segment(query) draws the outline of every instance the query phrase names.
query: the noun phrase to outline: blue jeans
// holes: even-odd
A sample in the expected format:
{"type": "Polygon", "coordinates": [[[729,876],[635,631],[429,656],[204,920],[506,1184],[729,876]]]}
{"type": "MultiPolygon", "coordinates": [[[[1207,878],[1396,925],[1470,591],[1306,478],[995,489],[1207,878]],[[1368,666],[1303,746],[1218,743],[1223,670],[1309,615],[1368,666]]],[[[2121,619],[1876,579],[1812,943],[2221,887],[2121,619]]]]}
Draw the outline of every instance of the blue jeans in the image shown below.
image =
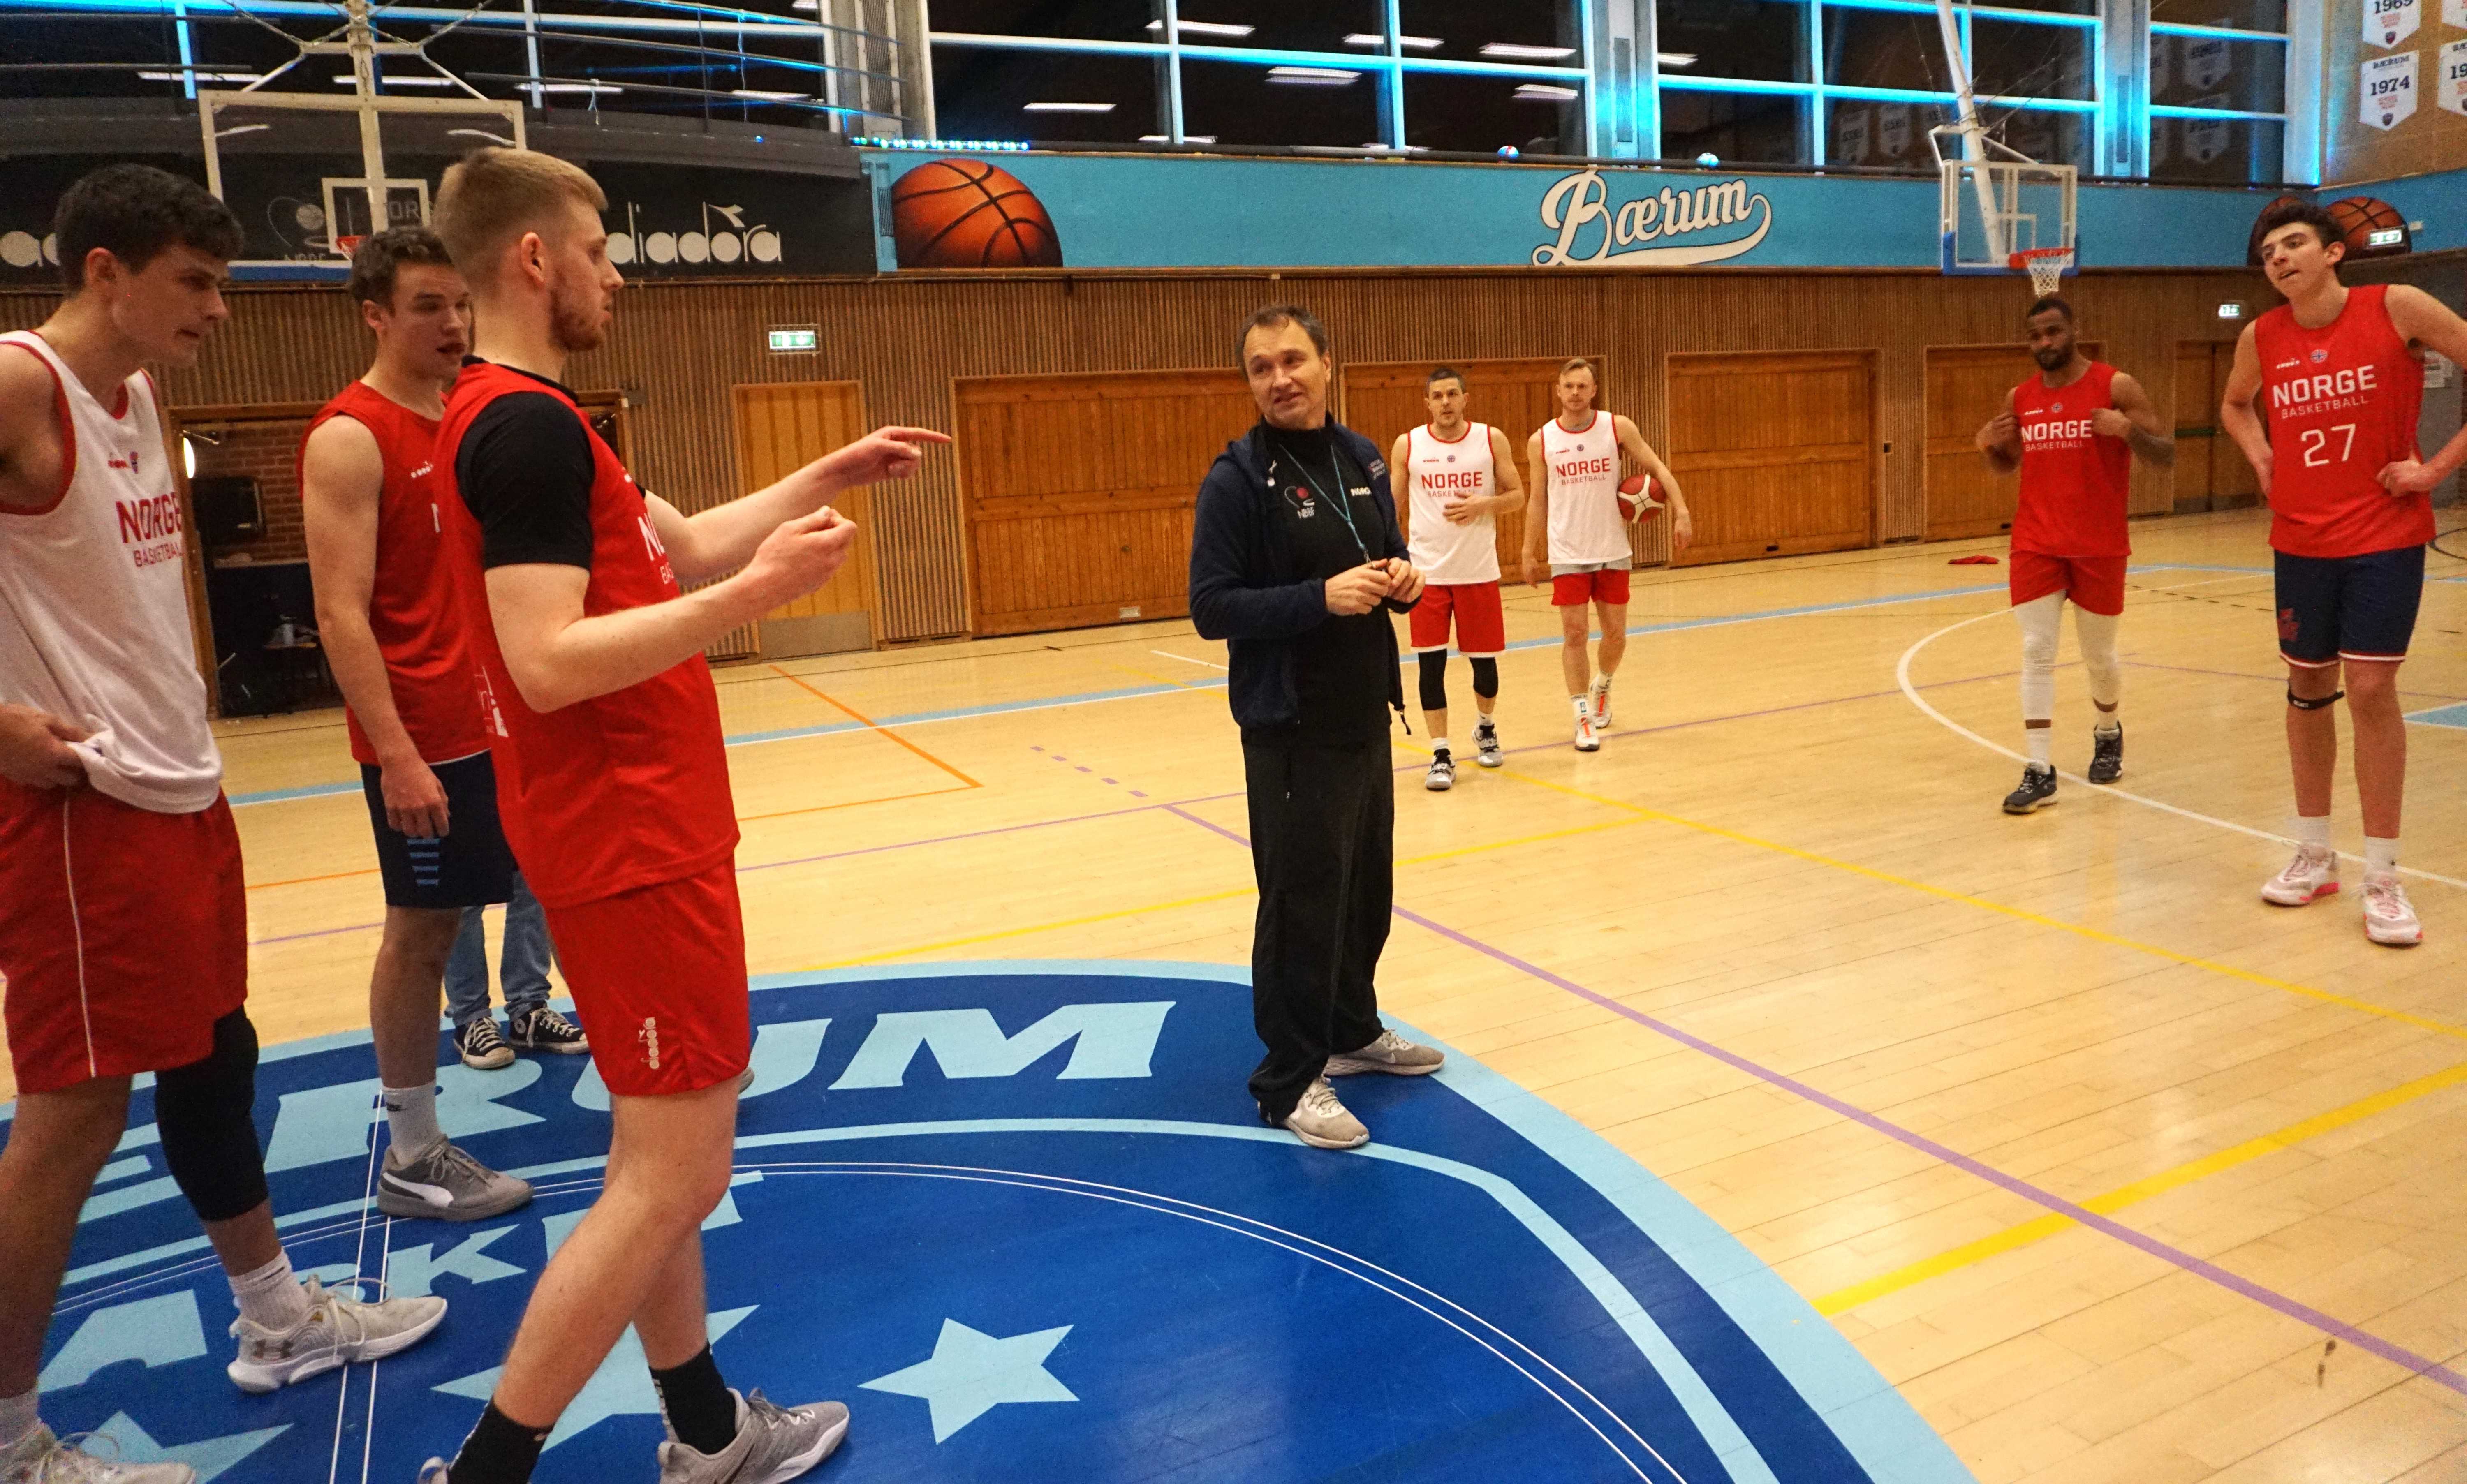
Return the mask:
{"type": "MultiPolygon", "coordinates": [[[[509,1021],[547,1003],[550,988],[547,975],[553,953],[543,910],[516,871],[508,904],[499,978],[509,1021]]],[[[465,908],[445,973],[444,987],[449,1017],[457,1029],[490,1013],[483,908],[465,908]]]]}

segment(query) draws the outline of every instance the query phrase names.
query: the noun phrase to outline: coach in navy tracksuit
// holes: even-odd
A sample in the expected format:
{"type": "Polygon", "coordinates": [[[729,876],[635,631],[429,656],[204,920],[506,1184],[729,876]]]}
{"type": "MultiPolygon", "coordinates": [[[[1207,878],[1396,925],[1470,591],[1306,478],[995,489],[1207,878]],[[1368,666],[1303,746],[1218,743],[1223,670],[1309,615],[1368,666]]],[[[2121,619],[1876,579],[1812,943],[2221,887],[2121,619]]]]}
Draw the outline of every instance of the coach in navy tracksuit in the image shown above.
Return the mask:
{"type": "Polygon", "coordinates": [[[1229,641],[1229,700],[1242,734],[1258,904],[1253,954],[1255,1023],[1267,1052],[1249,1080],[1263,1118],[1319,1148],[1353,1148],[1369,1133],[1337,1099],[1325,1078],[1364,1071],[1413,1075],[1437,1070],[1442,1056],[1382,1028],[1373,981],[1392,915],[1393,799],[1388,712],[1403,708],[1396,641],[1388,613],[1410,611],[1424,587],[1399,529],[1386,467],[1370,441],[1326,417],[1332,370],[1325,328],[1302,308],[1283,304],[1260,310],[1243,328],[1240,358],[1263,420],[1218,457],[1199,490],[1190,568],[1190,612],[1201,636],[1229,641]]]}

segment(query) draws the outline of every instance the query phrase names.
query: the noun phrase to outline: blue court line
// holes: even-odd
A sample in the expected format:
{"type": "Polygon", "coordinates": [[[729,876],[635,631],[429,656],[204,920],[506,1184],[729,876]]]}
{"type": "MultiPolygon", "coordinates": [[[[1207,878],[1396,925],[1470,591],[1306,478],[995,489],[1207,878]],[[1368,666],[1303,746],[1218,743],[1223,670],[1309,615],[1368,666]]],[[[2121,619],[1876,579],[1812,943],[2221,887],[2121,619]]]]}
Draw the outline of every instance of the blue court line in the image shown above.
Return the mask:
{"type": "MultiPolygon", "coordinates": [[[[873,726],[886,729],[1158,695],[1186,693],[1223,688],[1228,682],[1221,679],[1182,684],[1135,686],[879,717],[873,726]]],[[[1916,602],[2006,591],[2006,584],[1935,590],[1878,597],[1631,626],[1625,631],[1631,637],[1916,602]]],[[[252,793],[234,797],[227,801],[236,807],[360,793],[363,786],[355,781],[252,793]]],[[[732,735],[725,740],[733,747],[811,738],[870,730],[862,723],[837,722],[823,725],[732,735]]],[[[1560,638],[1548,637],[1510,643],[1509,651],[1560,645],[1560,638]]]]}
{"type": "Polygon", "coordinates": [[[2425,725],[2467,730],[2467,703],[2458,703],[2407,714],[2404,720],[2425,725]]]}

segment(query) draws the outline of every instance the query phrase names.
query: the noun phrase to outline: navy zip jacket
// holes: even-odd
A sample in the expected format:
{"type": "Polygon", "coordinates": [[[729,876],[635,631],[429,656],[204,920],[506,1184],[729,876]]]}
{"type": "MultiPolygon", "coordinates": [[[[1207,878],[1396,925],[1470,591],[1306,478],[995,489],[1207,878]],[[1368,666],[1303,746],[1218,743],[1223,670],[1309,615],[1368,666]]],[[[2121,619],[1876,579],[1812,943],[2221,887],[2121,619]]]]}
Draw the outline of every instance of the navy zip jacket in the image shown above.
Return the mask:
{"type": "MultiPolygon", "coordinates": [[[[1301,719],[1292,641],[1329,620],[1323,579],[1305,574],[1275,506],[1265,423],[1227,446],[1214,461],[1198,492],[1189,572],[1189,612],[1201,637],[1228,641],[1229,695],[1234,719],[1246,731],[1289,725],[1301,719]]],[[[1330,420],[1327,431],[1367,475],[1380,520],[1373,556],[1408,558],[1385,462],[1369,439],[1330,420]]],[[[1389,653],[1389,705],[1402,715],[1403,694],[1392,628],[1383,622],[1389,653]]],[[[1384,605],[1391,612],[1409,612],[1413,605],[1389,598],[1384,605]]]]}

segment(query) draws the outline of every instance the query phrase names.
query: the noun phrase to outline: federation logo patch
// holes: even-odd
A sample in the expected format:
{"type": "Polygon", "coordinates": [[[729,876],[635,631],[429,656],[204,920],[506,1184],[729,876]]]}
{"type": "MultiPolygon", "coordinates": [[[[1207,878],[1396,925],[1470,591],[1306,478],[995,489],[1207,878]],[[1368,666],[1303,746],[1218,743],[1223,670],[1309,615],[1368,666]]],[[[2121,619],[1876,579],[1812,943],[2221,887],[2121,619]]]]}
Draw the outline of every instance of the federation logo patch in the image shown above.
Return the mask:
{"type": "MultiPolygon", "coordinates": [[[[740,1108],[733,1185],[703,1225],[714,1358],[732,1384],[791,1403],[836,1398],[852,1409],[849,1442],[820,1477],[834,1484],[939,1479],[1252,1481],[1275,1479],[1964,1482],[1972,1475],[1829,1323],[1679,1195],[1575,1123],[1460,1055],[1431,1078],[1347,1077],[1344,1094],[1377,1137],[1352,1154],[1316,1152],[1259,1123],[1243,1080],[1257,1055],[1247,974],[1215,966],[1119,962],[939,965],[764,980],[753,997],[755,1085],[740,1108]]],[[[530,1207],[468,1226],[375,1215],[371,1196],[383,1125],[366,1033],[269,1049],[257,1083],[275,1211],[294,1265],[336,1284],[381,1279],[396,1295],[440,1294],[453,1307],[430,1340],[398,1356],[251,1397],[227,1382],[229,1292],[154,1146],[150,1090],[131,1096],[132,1133],[86,1207],[41,1370],[42,1408],[56,1430],[110,1433],[124,1460],[182,1459],[205,1480],[409,1484],[425,1457],[452,1454],[488,1396],[532,1282],[600,1191],[610,1134],[607,1092],[586,1058],[531,1058],[490,1073],[441,1060],[440,1120],[474,1157],[534,1182],[530,1207]]],[[[647,1477],[663,1428],[640,1344],[629,1331],[546,1440],[542,1481],[647,1477]]]]}
{"type": "Polygon", "coordinates": [[[2309,353],[2309,358],[2312,363],[2317,365],[2324,363],[2328,357],[2326,349],[2314,349],[2309,353]]]}

